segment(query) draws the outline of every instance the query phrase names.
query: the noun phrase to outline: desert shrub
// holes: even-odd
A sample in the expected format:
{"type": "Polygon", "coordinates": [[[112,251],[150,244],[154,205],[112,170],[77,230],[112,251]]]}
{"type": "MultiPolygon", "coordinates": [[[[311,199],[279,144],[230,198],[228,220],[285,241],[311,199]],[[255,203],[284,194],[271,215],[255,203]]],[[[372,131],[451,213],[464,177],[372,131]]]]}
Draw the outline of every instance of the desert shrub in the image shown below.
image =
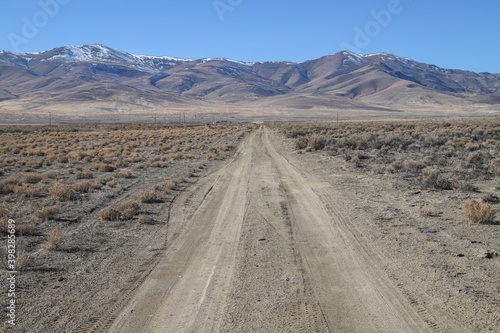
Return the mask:
{"type": "Polygon", "coordinates": [[[46,221],[55,219],[55,218],[59,212],[59,210],[57,206],[46,206],[39,210],[35,211],[34,215],[39,219],[43,221],[46,221]]]}
{"type": "Polygon", "coordinates": [[[79,171],[75,173],[75,178],[78,179],[92,179],[93,177],[93,173],[89,170],[82,170],[84,171],[79,171]]]}
{"type": "Polygon", "coordinates": [[[74,193],[72,189],[68,186],[64,184],[60,183],[52,183],[49,188],[49,193],[52,200],[59,201],[69,201],[74,199],[74,193]]]}
{"type": "Polygon", "coordinates": [[[104,184],[100,184],[102,183],[98,181],[95,181],[91,183],[91,188],[94,190],[98,190],[102,189],[103,185],[104,184]]]}
{"type": "Polygon", "coordinates": [[[490,204],[486,203],[482,203],[476,200],[471,198],[466,201],[463,209],[466,216],[469,221],[469,224],[493,224],[496,213],[495,209],[492,208],[490,204]]]}
{"type": "Polygon", "coordinates": [[[216,157],[218,152],[216,148],[211,147],[211,148],[208,149],[204,157],[204,160],[209,160],[210,158],[214,158],[216,157]]]}
{"type": "Polygon", "coordinates": [[[470,153],[466,159],[466,162],[470,164],[480,164],[482,161],[481,157],[481,153],[479,151],[475,151],[471,153],[470,153]]]}
{"type": "Polygon", "coordinates": [[[141,224],[154,224],[154,219],[148,215],[146,214],[140,214],[138,217],[138,222],[141,224]]]}
{"type": "Polygon", "coordinates": [[[125,201],[127,202],[123,202],[118,206],[117,210],[121,213],[121,217],[125,220],[130,220],[134,218],[137,214],[138,213],[140,208],[139,204],[133,201],[125,201]]]}
{"type": "Polygon", "coordinates": [[[114,188],[116,186],[116,182],[115,180],[111,180],[107,182],[106,183],[105,185],[111,188],[114,188]]]}
{"type": "Polygon", "coordinates": [[[153,190],[143,190],[136,193],[132,196],[132,199],[138,202],[143,203],[153,203],[158,202],[159,198],[157,192],[153,190]]]}
{"type": "Polygon", "coordinates": [[[14,193],[17,197],[24,198],[29,198],[34,197],[39,195],[40,193],[38,189],[34,187],[31,187],[25,184],[24,184],[20,186],[19,185],[15,185],[14,189],[14,193]]]}
{"type": "Polygon", "coordinates": [[[12,183],[5,181],[6,179],[2,180],[4,181],[0,181],[0,194],[6,194],[13,193],[15,188],[17,185],[16,183],[12,183]]]}
{"type": "Polygon", "coordinates": [[[32,172],[28,172],[21,177],[21,182],[27,184],[34,184],[39,182],[44,178],[40,174],[32,172]]]}
{"type": "Polygon", "coordinates": [[[116,221],[120,219],[121,215],[120,211],[111,207],[106,207],[98,212],[98,214],[99,218],[103,221],[116,221]]]}
{"type": "Polygon", "coordinates": [[[22,236],[36,235],[36,224],[32,222],[23,222],[21,223],[16,223],[16,233],[22,236]]]}
{"type": "Polygon", "coordinates": [[[48,179],[53,179],[57,178],[58,173],[54,170],[49,170],[44,173],[44,177],[48,179]]]}
{"type": "Polygon", "coordinates": [[[177,182],[173,179],[168,179],[163,183],[163,187],[168,191],[175,190],[177,186],[177,182]]]}
{"type": "Polygon", "coordinates": [[[111,165],[107,164],[100,164],[97,168],[98,171],[101,172],[111,172],[115,171],[115,167],[111,165]]]}
{"type": "Polygon", "coordinates": [[[310,137],[308,141],[308,146],[312,148],[310,149],[317,150],[322,150],[326,145],[326,139],[322,136],[316,135],[314,135],[310,137]]]}
{"type": "Polygon", "coordinates": [[[490,164],[495,170],[496,171],[500,173],[500,157],[496,157],[498,158],[495,158],[491,160],[490,159],[490,164]]]}
{"type": "Polygon", "coordinates": [[[124,170],[120,170],[117,175],[120,178],[133,178],[133,175],[131,171],[126,169],[122,169],[124,170]]]}
{"type": "Polygon", "coordinates": [[[308,139],[304,137],[301,137],[297,139],[295,143],[295,148],[299,150],[305,149],[308,145],[308,139]]]}
{"type": "Polygon", "coordinates": [[[67,237],[66,236],[65,232],[60,228],[55,228],[57,229],[52,229],[48,231],[47,240],[48,241],[47,248],[50,250],[58,250],[62,249],[62,248],[66,242],[67,237]]]}
{"type": "Polygon", "coordinates": [[[429,188],[441,190],[448,190],[452,189],[452,185],[450,181],[445,178],[437,169],[428,167],[421,170],[422,174],[422,182],[425,188],[429,188]]]}
{"type": "Polygon", "coordinates": [[[88,181],[80,181],[75,184],[74,187],[75,190],[80,193],[89,193],[92,188],[92,183],[88,181]]]}
{"type": "Polygon", "coordinates": [[[422,207],[420,211],[420,215],[425,217],[429,217],[433,216],[433,212],[431,208],[429,206],[426,206],[422,207]]]}

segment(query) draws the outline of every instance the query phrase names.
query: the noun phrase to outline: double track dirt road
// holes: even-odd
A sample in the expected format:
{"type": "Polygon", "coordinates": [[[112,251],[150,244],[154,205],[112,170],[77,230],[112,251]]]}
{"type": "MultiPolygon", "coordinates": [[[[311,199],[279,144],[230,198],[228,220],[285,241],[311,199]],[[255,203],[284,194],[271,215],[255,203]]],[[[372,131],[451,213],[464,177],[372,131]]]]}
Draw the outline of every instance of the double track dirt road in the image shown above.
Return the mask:
{"type": "Polygon", "coordinates": [[[434,331],[409,303],[377,265],[377,252],[373,249],[367,249],[351,227],[352,223],[337,200],[342,194],[307,171],[293,164],[270,130],[262,128],[251,133],[240,146],[234,157],[222,168],[206,177],[200,178],[177,198],[171,210],[167,248],[160,261],[123,308],[109,323],[109,332],[402,332],[429,332],[434,331]]]}

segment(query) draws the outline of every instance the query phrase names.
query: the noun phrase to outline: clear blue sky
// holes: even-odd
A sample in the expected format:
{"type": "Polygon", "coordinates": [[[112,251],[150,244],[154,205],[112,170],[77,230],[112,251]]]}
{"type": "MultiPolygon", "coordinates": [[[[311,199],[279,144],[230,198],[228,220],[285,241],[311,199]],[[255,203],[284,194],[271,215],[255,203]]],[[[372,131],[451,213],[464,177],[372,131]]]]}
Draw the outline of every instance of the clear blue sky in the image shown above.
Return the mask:
{"type": "Polygon", "coordinates": [[[0,21],[0,50],[27,52],[37,52],[61,46],[99,43],[136,54],[161,55],[190,58],[220,57],[246,61],[276,61],[281,60],[302,61],[338,52],[344,47],[363,54],[387,52],[443,67],[500,73],[500,0],[467,1],[463,0],[376,0],[368,1],[312,0],[308,1],[284,0],[149,0],[143,1],[119,0],[3,0],[0,21]],[[378,22],[372,13],[378,13],[378,22]]]}

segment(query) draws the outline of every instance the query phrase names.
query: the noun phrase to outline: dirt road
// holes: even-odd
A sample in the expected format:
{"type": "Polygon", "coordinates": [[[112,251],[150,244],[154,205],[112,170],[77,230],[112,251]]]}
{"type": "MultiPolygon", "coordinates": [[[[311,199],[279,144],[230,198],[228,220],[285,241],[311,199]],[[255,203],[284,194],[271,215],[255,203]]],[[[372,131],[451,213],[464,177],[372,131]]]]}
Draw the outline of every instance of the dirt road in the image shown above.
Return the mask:
{"type": "Polygon", "coordinates": [[[268,129],[259,129],[248,136],[228,163],[218,171],[198,180],[177,198],[172,208],[169,224],[168,246],[161,260],[119,313],[113,315],[107,328],[112,332],[428,332],[434,331],[393,285],[391,280],[376,266],[378,253],[361,242],[341,206],[335,202],[342,194],[307,171],[297,168],[268,129]]]}

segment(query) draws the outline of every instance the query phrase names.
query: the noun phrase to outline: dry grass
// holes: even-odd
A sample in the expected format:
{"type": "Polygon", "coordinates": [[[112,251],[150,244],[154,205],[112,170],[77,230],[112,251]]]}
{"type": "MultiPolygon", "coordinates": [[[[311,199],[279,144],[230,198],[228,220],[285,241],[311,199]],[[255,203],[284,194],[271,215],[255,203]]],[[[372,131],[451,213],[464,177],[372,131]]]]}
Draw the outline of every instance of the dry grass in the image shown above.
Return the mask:
{"type": "Polygon", "coordinates": [[[126,169],[122,169],[124,170],[120,170],[117,174],[117,177],[122,178],[126,178],[126,179],[134,177],[131,171],[126,169]]]}
{"type": "Polygon", "coordinates": [[[482,203],[475,199],[471,198],[466,201],[463,209],[466,216],[470,224],[493,224],[496,213],[496,210],[492,208],[490,204],[486,203],[482,203]]]}
{"type": "Polygon", "coordinates": [[[138,213],[140,209],[140,208],[139,204],[133,201],[125,201],[127,202],[122,202],[118,207],[117,209],[121,214],[122,219],[126,220],[130,220],[134,218],[138,213]]]}
{"type": "Polygon", "coordinates": [[[142,214],[138,215],[138,222],[141,224],[154,224],[154,219],[148,215],[146,214],[142,214]]]}
{"type": "Polygon", "coordinates": [[[47,240],[47,248],[50,250],[58,250],[62,249],[65,244],[67,239],[66,234],[59,226],[58,228],[52,229],[48,231],[47,240]]]}
{"type": "Polygon", "coordinates": [[[79,171],[75,173],[75,178],[78,179],[92,179],[93,177],[93,173],[89,170],[85,170],[83,171],[79,171]]]}
{"type": "Polygon", "coordinates": [[[55,219],[57,215],[59,212],[59,210],[57,206],[48,206],[36,211],[35,212],[34,214],[39,220],[46,221],[55,219]]]}
{"type": "Polygon", "coordinates": [[[159,201],[159,196],[158,192],[152,189],[148,190],[143,190],[136,193],[132,196],[132,199],[140,203],[154,203],[159,201]]]}
{"type": "Polygon", "coordinates": [[[25,174],[21,177],[21,182],[25,184],[34,184],[40,182],[43,178],[43,176],[37,173],[34,173],[30,172],[25,174]]]}
{"type": "Polygon", "coordinates": [[[69,201],[74,199],[74,191],[68,186],[64,184],[60,183],[52,183],[49,188],[50,197],[52,200],[59,201],[69,201]]]}
{"type": "Polygon", "coordinates": [[[99,218],[103,221],[117,221],[121,218],[121,214],[120,211],[111,207],[107,207],[103,209],[98,213],[99,218]]]}

